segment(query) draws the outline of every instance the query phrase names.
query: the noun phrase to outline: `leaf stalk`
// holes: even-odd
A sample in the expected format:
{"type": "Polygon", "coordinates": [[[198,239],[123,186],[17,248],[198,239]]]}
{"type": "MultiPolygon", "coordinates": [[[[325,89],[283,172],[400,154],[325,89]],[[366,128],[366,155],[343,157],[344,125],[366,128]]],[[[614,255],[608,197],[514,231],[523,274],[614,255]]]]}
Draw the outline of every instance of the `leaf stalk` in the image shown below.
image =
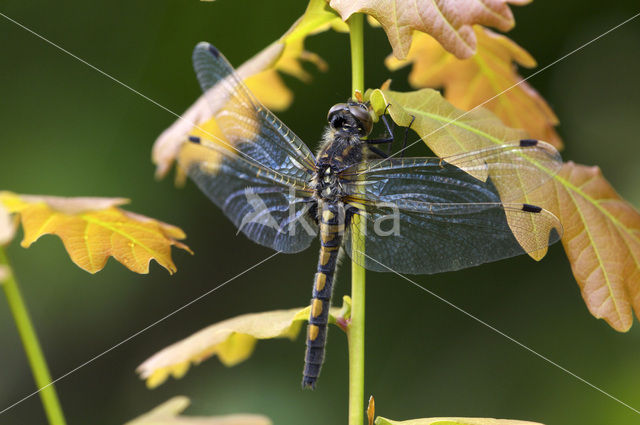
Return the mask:
{"type": "MultiPolygon", "coordinates": [[[[364,382],[365,360],[365,271],[362,266],[365,249],[363,238],[352,237],[352,288],[351,292],[352,302],[351,319],[347,330],[349,353],[349,425],[364,425],[364,382]]],[[[352,89],[354,98],[356,91],[364,93],[364,47],[363,14],[354,14],[348,21],[350,35],[352,70],[352,89]]],[[[365,222],[355,215],[352,224],[352,234],[364,233],[361,229],[365,222]]]]}
{"type": "Polygon", "coordinates": [[[62,409],[43,353],[25,303],[3,247],[0,247],[0,265],[6,266],[9,276],[0,284],[4,291],[27,357],[37,388],[40,389],[39,394],[50,425],[66,425],[62,409]]]}

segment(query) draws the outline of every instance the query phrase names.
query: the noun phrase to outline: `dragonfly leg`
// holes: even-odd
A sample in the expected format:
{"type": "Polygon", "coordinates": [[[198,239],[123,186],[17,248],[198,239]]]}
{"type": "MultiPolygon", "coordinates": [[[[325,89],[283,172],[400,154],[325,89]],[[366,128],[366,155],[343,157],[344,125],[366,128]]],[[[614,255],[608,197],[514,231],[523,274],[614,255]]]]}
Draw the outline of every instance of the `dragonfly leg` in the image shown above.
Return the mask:
{"type": "Polygon", "coordinates": [[[385,159],[389,157],[389,155],[383,151],[373,146],[368,146],[369,150],[373,153],[385,159]]]}
{"type": "Polygon", "coordinates": [[[404,137],[403,146],[400,152],[400,156],[403,157],[406,149],[407,144],[408,134],[409,130],[414,122],[416,117],[412,115],[412,119],[408,126],[405,129],[405,133],[404,137]]]}
{"type": "MultiPolygon", "coordinates": [[[[379,139],[372,139],[366,140],[366,144],[382,144],[389,143],[389,150],[390,148],[390,144],[394,141],[393,130],[392,126],[389,123],[386,116],[387,111],[391,104],[387,104],[384,113],[380,116],[384,124],[388,134],[387,136],[379,139]]],[[[395,126],[395,123],[392,124],[395,126]]]]}

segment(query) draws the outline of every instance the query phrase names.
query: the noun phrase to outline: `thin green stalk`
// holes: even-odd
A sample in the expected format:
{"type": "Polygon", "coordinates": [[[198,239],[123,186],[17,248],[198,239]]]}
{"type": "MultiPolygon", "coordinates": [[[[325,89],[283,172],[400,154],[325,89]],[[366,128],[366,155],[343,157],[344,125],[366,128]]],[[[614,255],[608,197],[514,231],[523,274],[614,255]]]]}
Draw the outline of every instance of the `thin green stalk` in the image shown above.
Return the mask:
{"type": "Polygon", "coordinates": [[[8,269],[9,275],[5,281],[0,283],[4,291],[17,328],[20,336],[38,389],[43,388],[39,393],[47,417],[50,425],[65,425],[66,423],[55,389],[52,383],[51,377],[39,342],[25,304],[5,253],[4,248],[0,247],[0,265],[4,266],[8,269]]]}
{"type": "MultiPolygon", "coordinates": [[[[364,340],[365,334],[365,269],[358,264],[363,264],[365,246],[363,238],[352,237],[352,289],[351,293],[352,301],[351,319],[348,329],[349,361],[349,425],[364,425],[364,390],[365,352],[364,340]]],[[[352,71],[352,85],[353,95],[357,90],[364,94],[364,49],[363,14],[355,14],[348,21],[350,32],[352,71]]],[[[362,229],[364,223],[357,215],[352,222],[352,234],[365,233],[362,229]]]]}
{"type": "Polygon", "coordinates": [[[352,90],[355,94],[356,90],[364,93],[364,51],[363,14],[354,14],[348,21],[350,33],[351,54],[352,68],[352,90]]]}

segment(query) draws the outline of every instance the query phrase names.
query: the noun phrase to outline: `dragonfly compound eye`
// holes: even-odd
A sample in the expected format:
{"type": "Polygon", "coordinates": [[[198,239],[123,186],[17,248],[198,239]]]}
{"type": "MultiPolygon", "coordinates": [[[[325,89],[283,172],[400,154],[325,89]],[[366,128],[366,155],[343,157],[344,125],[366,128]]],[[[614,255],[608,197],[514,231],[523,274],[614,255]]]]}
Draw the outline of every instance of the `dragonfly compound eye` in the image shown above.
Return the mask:
{"type": "Polygon", "coordinates": [[[331,123],[332,121],[333,116],[337,114],[342,111],[345,111],[349,109],[347,104],[345,103],[338,103],[330,108],[327,118],[328,122],[331,123]]]}
{"type": "Polygon", "coordinates": [[[369,135],[372,130],[373,124],[373,120],[370,112],[368,108],[363,104],[349,105],[349,111],[353,117],[357,120],[360,125],[361,131],[361,136],[365,136],[369,135]]]}

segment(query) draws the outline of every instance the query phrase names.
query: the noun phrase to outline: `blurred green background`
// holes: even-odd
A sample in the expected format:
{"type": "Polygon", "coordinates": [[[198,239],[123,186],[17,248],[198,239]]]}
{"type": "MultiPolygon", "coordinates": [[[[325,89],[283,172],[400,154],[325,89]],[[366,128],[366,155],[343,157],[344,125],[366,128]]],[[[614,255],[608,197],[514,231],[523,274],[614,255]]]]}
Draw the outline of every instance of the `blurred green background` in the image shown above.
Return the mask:
{"type": "MultiPolygon", "coordinates": [[[[137,276],[111,260],[105,270],[92,277],[71,263],[57,238],[47,236],[26,251],[15,241],[8,249],[55,378],[59,377],[272,253],[235,234],[232,224],[191,184],[176,190],[171,179],[155,182],[149,151],[157,135],[174,121],[173,116],[1,17],[2,42],[0,46],[0,188],[25,193],[77,196],[120,196],[132,199],[131,210],[182,226],[196,255],[174,252],[179,271],[173,277],[154,263],[150,276],[137,276]]],[[[375,394],[378,414],[395,419],[440,416],[517,418],[551,424],[640,424],[639,415],[394,275],[369,273],[367,293],[367,355],[366,394],[375,394]]],[[[61,380],[57,386],[69,424],[121,424],[178,394],[192,398],[189,414],[264,413],[277,424],[346,424],[347,402],[347,349],[344,335],[332,327],[323,374],[316,392],[300,390],[304,339],[261,342],[251,360],[229,370],[214,359],[193,368],[181,381],[172,380],[150,392],[133,372],[136,366],[156,351],[212,323],[243,313],[304,306],[309,300],[317,252],[314,248],[297,255],[280,255],[61,380]]],[[[305,2],[240,0],[203,3],[196,1],[27,2],[6,0],[0,11],[179,114],[200,94],[190,61],[191,50],[199,40],[211,41],[237,66],[281,35],[304,10],[305,2]]],[[[619,334],[588,313],[561,246],[556,244],[541,264],[524,257],[453,273],[416,277],[419,283],[632,406],[640,410],[640,326],[636,323],[628,334],[619,334]]],[[[568,145],[563,157],[585,164],[598,164],[622,196],[640,207],[637,124],[640,113],[640,22],[639,18],[531,79],[562,120],[560,131],[568,145]]],[[[514,10],[518,27],[509,35],[532,53],[543,67],[640,11],[637,0],[605,2],[577,0],[539,1],[514,10]]],[[[296,96],[294,107],[279,116],[313,147],[322,132],[328,107],[350,95],[349,41],[345,34],[326,33],[308,39],[307,48],[328,60],[330,71],[317,73],[310,86],[286,77],[296,96]]],[[[0,301],[0,410],[32,392],[35,388],[5,299],[0,301]]],[[[381,30],[368,29],[366,35],[366,84],[376,86],[391,76],[396,89],[405,89],[407,69],[392,75],[381,64],[390,49],[381,30]]],[[[0,416],[0,425],[45,424],[39,399],[34,396],[0,416]]],[[[340,269],[335,301],[348,291],[350,266],[340,269]]]]}

